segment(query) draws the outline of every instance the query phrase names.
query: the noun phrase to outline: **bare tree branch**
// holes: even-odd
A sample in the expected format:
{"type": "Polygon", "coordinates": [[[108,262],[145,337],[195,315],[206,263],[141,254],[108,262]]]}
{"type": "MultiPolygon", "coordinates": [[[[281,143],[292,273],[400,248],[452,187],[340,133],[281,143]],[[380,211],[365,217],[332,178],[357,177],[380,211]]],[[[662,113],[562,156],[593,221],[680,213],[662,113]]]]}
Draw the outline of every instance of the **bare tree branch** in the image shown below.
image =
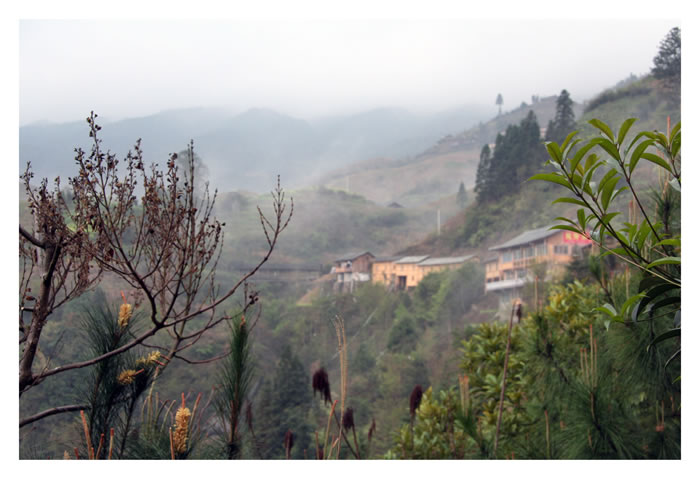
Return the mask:
{"type": "Polygon", "coordinates": [[[50,416],[62,413],[82,410],[89,409],[89,405],[85,404],[79,404],[77,405],[73,405],[61,406],[48,409],[34,415],[21,419],[19,424],[20,428],[39,420],[50,416]]]}

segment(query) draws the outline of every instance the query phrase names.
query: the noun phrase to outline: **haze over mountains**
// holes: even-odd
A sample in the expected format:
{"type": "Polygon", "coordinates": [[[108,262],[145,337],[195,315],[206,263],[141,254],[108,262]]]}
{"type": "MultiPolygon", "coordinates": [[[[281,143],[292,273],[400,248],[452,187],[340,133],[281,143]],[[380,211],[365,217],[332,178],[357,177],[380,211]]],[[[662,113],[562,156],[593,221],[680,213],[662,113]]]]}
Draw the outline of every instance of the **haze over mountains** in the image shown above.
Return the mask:
{"type": "MultiPolygon", "coordinates": [[[[279,173],[286,188],[306,187],[322,175],[355,162],[383,158],[399,159],[411,157],[429,148],[446,135],[463,131],[492,116],[494,111],[481,106],[464,106],[436,113],[415,113],[397,108],[380,108],[356,114],[304,120],[266,109],[253,109],[234,115],[219,109],[203,108],[167,111],[148,116],[111,122],[98,118],[104,148],[116,153],[118,158],[123,158],[138,138],[142,139],[142,148],[146,162],[164,164],[169,153],[182,151],[190,140],[194,140],[195,151],[208,167],[210,184],[221,191],[242,190],[265,192],[273,186],[279,173]]],[[[89,152],[91,147],[87,124],[83,121],[56,124],[36,123],[20,127],[20,170],[30,161],[36,178],[61,176],[63,180],[75,173],[74,148],[80,147],[89,152]]]]}

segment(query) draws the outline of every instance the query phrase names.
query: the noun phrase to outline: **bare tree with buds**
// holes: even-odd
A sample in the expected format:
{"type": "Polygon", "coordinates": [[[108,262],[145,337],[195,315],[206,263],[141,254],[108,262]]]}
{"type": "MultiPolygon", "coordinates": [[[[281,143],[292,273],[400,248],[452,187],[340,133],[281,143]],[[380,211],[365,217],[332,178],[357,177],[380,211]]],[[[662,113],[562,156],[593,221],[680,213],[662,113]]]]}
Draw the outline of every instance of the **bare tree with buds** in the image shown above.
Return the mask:
{"type": "MultiPolygon", "coordinates": [[[[19,226],[20,279],[19,325],[20,360],[19,369],[19,395],[50,377],[66,371],[89,366],[139,345],[150,346],[146,341],[160,331],[166,331],[170,337],[164,364],[176,357],[194,364],[183,353],[208,331],[229,317],[217,312],[217,307],[241,289],[245,289],[245,299],[241,307],[243,315],[258,302],[257,293],[248,291],[245,283],[269,258],[293,213],[293,200],[288,204],[279,183],[272,194],[274,216],[269,219],[258,209],[267,245],[266,251],[254,267],[235,282],[222,288],[215,280],[216,267],[221,253],[224,226],[212,216],[216,192],[211,197],[207,188],[195,195],[195,159],[192,142],[187,148],[185,167],[180,169],[177,155],[171,155],[163,172],[157,165],[145,166],[139,139],[121,164],[115,155],[102,149],[96,115],[92,113],[87,119],[92,140],[91,153],[76,148],[77,176],[68,179],[73,198],[62,191],[59,178],[51,190],[45,178],[37,187],[30,184],[33,177],[30,164],[22,176],[33,226],[19,226]],[[97,285],[105,275],[123,281],[128,292],[124,302],[131,301],[148,315],[147,329],[118,349],[86,361],[49,367],[50,361],[39,367],[37,359],[42,331],[54,311],[97,285]]],[[[71,406],[61,406],[35,415],[41,417],[69,410],[71,406]]]]}

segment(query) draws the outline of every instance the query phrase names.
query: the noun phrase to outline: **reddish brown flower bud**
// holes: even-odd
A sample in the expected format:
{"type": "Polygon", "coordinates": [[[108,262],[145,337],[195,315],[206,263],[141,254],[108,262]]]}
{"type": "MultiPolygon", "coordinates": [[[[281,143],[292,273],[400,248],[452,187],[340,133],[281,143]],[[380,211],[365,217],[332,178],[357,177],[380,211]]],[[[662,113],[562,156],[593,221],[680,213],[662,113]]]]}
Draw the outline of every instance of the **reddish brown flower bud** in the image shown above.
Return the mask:
{"type": "Polygon", "coordinates": [[[351,428],[354,428],[354,413],[352,408],[347,408],[343,414],[342,421],[343,428],[347,431],[351,428]]]}
{"type": "Polygon", "coordinates": [[[330,386],[327,373],[324,368],[321,368],[315,372],[312,378],[312,385],[314,392],[314,397],[317,391],[320,393],[323,398],[325,403],[327,404],[332,402],[331,397],[330,386]]]}
{"type": "Polygon", "coordinates": [[[410,396],[410,413],[411,417],[415,417],[415,412],[419,407],[421,402],[422,396],[423,391],[421,385],[416,385],[413,390],[410,396]]]}

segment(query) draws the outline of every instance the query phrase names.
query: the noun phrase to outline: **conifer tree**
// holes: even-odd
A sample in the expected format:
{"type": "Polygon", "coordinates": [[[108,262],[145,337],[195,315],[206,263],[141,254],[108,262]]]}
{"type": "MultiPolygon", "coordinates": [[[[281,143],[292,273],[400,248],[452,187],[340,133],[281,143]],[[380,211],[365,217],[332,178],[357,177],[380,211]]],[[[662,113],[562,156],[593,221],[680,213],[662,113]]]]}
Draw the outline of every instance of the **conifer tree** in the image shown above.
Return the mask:
{"type": "Polygon", "coordinates": [[[661,43],[658,54],[653,59],[654,66],[651,71],[655,78],[660,79],[667,88],[680,90],[681,74],[681,36],[679,27],[673,27],[669,32],[661,43]]]}
{"type": "Polygon", "coordinates": [[[546,137],[547,141],[554,141],[558,143],[562,143],[568,133],[575,129],[575,115],[573,111],[573,102],[568,91],[564,88],[558,98],[557,97],[555,118],[548,123],[548,127],[546,133],[546,137]]]}
{"type": "Polygon", "coordinates": [[[491,150],[488,144],[482,148],[480,155],[480,159],[477,170],[476,177],[475,192],[477,195],[477,200],[480,204],[487,200],[488,174],[490,167],[491,150]]]}
{"type": "Polygon", "coordinates": [[[467,203],[468,198],[465,186],[463,181],[461,181],[457,195],[457,202],[460,207],[461,208],[465,208],[467,203]]]}

